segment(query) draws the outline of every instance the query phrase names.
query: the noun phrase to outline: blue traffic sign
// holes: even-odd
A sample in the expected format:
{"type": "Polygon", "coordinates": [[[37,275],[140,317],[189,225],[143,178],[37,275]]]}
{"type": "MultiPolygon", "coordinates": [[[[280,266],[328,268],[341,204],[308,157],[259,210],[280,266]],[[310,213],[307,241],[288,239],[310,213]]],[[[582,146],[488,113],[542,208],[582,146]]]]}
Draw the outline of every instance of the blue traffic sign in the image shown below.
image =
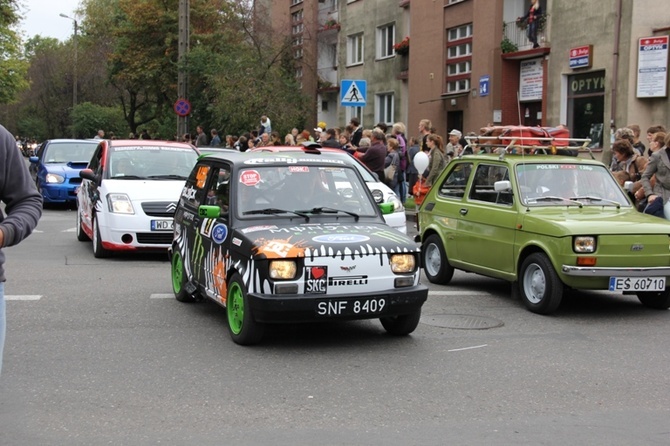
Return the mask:
{"type": "Polygon", "coordinates": [[[366,106],[367,88],[367,81],[363,80],[342,80],[341,83],[340,105],[345,106],[366,106]]]}
{"type": "Polygon", "coordinates": [[[174,109],[177,115],[183,117],[189,115],[191,110],[191,105],[189,101],[185,99],[180,99],[176,101],[174,105],[174,109]]]}

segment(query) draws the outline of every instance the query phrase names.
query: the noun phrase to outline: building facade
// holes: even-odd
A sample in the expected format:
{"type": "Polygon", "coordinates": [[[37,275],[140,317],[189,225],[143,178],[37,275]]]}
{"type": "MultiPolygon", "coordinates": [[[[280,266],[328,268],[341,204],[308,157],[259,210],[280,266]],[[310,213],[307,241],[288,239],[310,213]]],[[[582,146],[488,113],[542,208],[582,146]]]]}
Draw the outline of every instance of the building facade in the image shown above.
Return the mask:
{"type": "Polygon", "coordinates": [[[455,128],[467,133],[488,125],[567,125],[573,137],[592,139],[592,148],[608,148],[611,129],[635,123],[643,129],[658,123],[670,128],[670,107],[668,99],[668,37],[670,33],[670,11],[665,0],[581,0],[539,0],[544,15],[537,25],[537,48],[528,40],[526,22],[516,20],[525,15],[530,5],[527,0],[263,0],[273,11],[273,23],[278,32],[291,32],[295,42],[296,74],[301,80],[303,90],[314,97],[313,122],[323,121],[332,127],[345,125],[352,116],[359,116],[365,128],[380,122],[407,122],[409,136],[415,134],[419,119],[430,119],[439,134],[445,135],[455,128]],[[364,106],[341,106],[342,86],[346,80],[366,81],[367,88],[364,106]],[[399,49],[393,46],[407,38],[408,46],[399,49]]]}

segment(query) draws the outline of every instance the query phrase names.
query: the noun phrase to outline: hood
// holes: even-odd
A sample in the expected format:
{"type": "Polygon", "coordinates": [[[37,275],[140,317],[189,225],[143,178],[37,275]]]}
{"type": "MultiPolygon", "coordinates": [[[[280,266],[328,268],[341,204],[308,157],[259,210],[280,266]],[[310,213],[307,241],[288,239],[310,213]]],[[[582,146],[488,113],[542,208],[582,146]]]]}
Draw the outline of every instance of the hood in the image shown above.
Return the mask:
{"type": "Polygon", "coordinates": [[[237,235],[243,240],[242,248],[250,247],[253,254],[262,258],[317,257],[349,256],[353,258],[371,255],[384,255],[388,253],[407,252],[418,252],[418,247],[407,236],[384,224],[370,223],[364,223],[356,224],[352,220],[351,224],[326,223],[279,225],[263,225],[248,227],[239,231],[237,235]]]}
{"type": "Polygon", "coordinates": [[[532,208],[524,214],[522,222],[524,231],[550,235],[609,234],[666,234],[670,235],[670,221],[657,217],[642,213],[631,207],[625,208],[590,206],[586,206],[580,209],[576,206],[568,207],[532,208]]]}
{"type": "Polygon", "coordinates": [[[57,174],[63,176],[67,178],[79,177],[79,172],[88,166],[88,162],[69,162],[67,163],[56,163],[44,164],[45,169],[48,173],[52,173],[57,174]]]}
{"type": "Polygon", "coordinates": [[[105,193],[123,193],[128,195],[132,201],[178,201],[185,183],[185,180],[130,180],[106,179],[102,181],[105,193]]]}

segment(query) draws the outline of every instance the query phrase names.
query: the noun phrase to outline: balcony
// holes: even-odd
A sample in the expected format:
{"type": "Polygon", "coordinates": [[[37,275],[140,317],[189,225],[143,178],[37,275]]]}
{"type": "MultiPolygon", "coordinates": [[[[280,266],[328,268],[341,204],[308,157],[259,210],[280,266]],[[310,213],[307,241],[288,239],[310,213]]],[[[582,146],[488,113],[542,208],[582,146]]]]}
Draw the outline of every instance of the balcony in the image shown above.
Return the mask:
{"type": "MultiPolygon", "coordinates": [[[[509,53],[529,50],[532,49],[532,43],[527,39],[526,30],[518,27],[516,22],[504,22],[503,33],[503,38],[501,44],[502,53],[509,53]]],[[[537,33],[537,39],[540,46],[543,46],[546,41],[546,26],[541,26],[537,33]]]]}

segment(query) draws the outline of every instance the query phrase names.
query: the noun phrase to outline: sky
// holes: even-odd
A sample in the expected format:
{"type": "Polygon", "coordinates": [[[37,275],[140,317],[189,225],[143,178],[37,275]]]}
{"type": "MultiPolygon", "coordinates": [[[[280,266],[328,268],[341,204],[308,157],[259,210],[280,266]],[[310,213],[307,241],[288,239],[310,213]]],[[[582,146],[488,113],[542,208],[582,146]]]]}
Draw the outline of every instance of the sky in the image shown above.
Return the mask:
{"type": "Polygon", "coordinates": [[[79,6],[80,0],[21,0],[22,5],[21,10],[21,14],[24,18],[19,27],[26,39],[27,39],[39,34],[43,37],[52,37],[62,41],[68,40],[72,35],[74,30],[72,20],[58,16],[62,13],[79,20],[74,14],[75,9],[79,6]]]}

